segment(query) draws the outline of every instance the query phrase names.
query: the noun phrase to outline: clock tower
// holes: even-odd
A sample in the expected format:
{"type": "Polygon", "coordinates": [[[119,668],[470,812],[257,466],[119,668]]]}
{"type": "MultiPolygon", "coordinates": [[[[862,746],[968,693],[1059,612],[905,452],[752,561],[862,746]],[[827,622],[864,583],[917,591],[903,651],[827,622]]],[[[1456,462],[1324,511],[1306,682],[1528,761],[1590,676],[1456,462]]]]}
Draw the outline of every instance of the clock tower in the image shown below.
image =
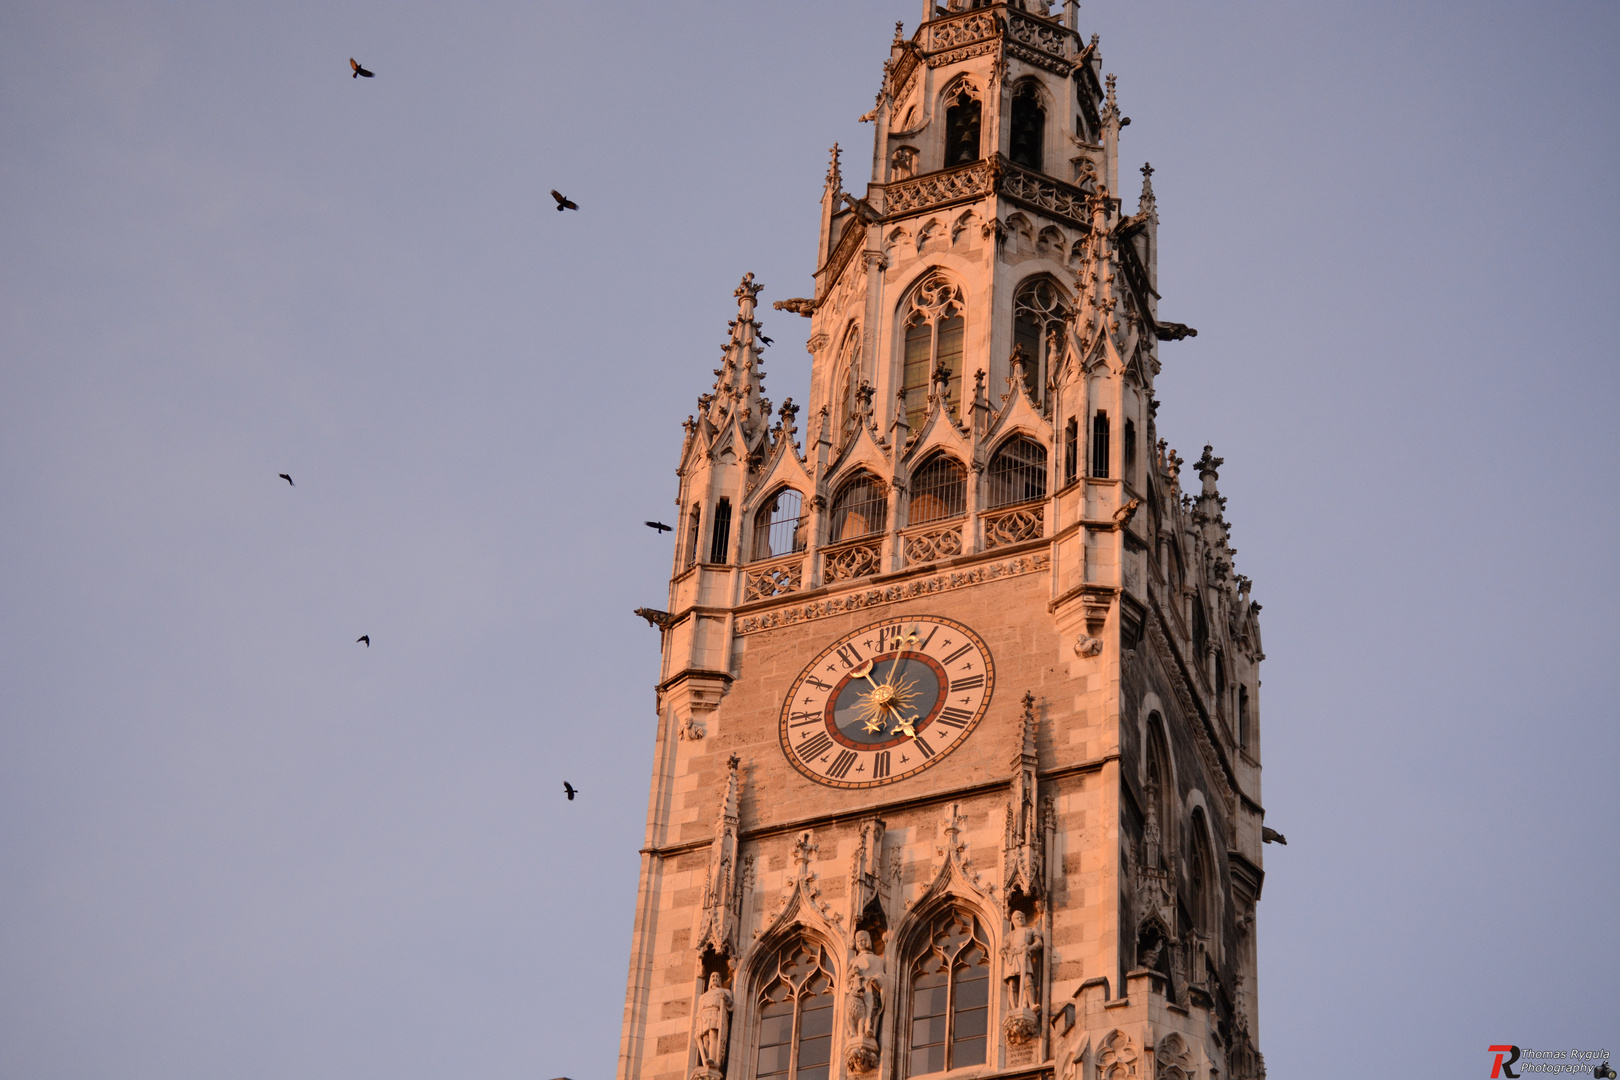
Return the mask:
{"type": "Polygon", "coordinates": [[[1159,315],[1156,208],[1148,165],[1132,209],[1119,182],[1123,115],[1096,38],[1079,34],[1075,5],[949,0],[906,38],[897,24],[876,106],[870,182],[848,192],[836,146],[825,179],[813,292],[773,306],[811,320],[812,388],[804,409],[764,397],[759,283],[744,275],[720,368],[687,422],[678,470],[680,519],[667,611],[642,611],[663,634],[656,745],[619,1062],[619,1080],[909,1080],[938,1074],[1059,1080],[1260,1077],[1254,912],[1262,887],[1258,607],[1234,565],[1215,453],[1206,445],[1190,476],[1155,428],[1160,347],[1196,333],[1159,315]]]}

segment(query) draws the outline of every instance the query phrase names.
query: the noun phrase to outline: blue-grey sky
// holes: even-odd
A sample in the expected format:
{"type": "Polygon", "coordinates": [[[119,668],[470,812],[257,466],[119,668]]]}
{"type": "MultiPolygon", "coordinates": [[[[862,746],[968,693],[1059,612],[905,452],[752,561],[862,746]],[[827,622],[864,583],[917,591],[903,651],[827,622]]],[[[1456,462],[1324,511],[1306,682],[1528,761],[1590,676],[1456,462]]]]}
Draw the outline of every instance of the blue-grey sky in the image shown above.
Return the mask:
{"type": "MultiPolygon", "coordinates": [[[[54,1080],[609,1077],[616,1058],[654,719],[657,637],[629,609],[664,601],[671,543],[639,523],[672,514],[680,423],[709,384],[739,275],[754,270],[769,300],[808,293],[827,146],[841,140],[852,179],[870,159],[869,109],[896,18],[914,28],[917,2],[53,4],[0,4],[0,1076],[54,1080]],[[552,186],[579,200],[579,214],[552,211],[552,186]],[[378,77],[349,79],[351,54],[378,77]]],[[[1620,7],[1607,3],[1267,4],[1094,1],[1083,8],[1128,115],[1122,174],[1150,159],[1161,212],[1161,313],[1201,332],[1164,350],[1159,431],[1188,459],[1213,442],[1239,557],[1265,610],[1262,708],[1267,818],[1290,842],[1270,849],[1260,914],[1260,1043],[1274,1077],[1486,1076],[1488,1043],[1620,1049],[1620,796],[1617,791],[1617,210],[1620,7]]],[[[806,321],[768,310],[770,393],[804,398],[806,321]]]]}

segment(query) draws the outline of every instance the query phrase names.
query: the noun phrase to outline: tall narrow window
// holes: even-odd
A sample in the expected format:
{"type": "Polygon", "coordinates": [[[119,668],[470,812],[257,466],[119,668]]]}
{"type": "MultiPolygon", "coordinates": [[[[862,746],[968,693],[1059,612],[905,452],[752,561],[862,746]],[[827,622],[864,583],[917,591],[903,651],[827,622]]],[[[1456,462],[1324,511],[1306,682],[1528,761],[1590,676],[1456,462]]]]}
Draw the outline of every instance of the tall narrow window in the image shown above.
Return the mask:
{"type": "Polygon", "coordinates": [[[933,372],[943,366],[948,372],[946,387],[950,395],[950,415],[960,416],[962,373],[965,330],[963,313],[965,305],[961,288],[940,273],[928,274],[907,299],[902,319],[905,328],[903,380],[908,425],[915,431],[927,416],[927,399],[933,372]]]}
{"type": "Polygon", "coordinates": [[[1079,435],[1078,422],[1075,417],[1070,417],[1065,427],[1064,446],[1064,473],[1065,483],[1071,482],[1076,479],[1078,468],[1079,435]]]}
{"type": "Polygon", "coordinates": [[[1150,715],[1148,723],[1147,784],[1145,795],[1147,820],[1145,840],[1146,844],[1145,861],[1148,866],[1158,869],[1168,868],[1173,853],[1176,830],[1174,781],[1161,716],[1156,712],[1150,715]]]}
{"type": "MultiPolygon", "coordinates": [[[[1190,914],[1196,929],[1205,934],[1213,932],[1215,920],[1215,870],[1207,833],[1206,820],[1201,808],[1194,808],[1190,822],[1192,851],[1189,868],[1190,887],[1189,902],[1190,914]]],[[[1203,975],[1202,971],[1195,973],[1195,978],[1201,981],[1203,975]]]]}
{"type": "Polygon", "coordinates": [[[715,564],[724,564],[727,560],[732,511],[728,497],[723,497],[718,501],[712,527],[710,551],[708,562],[715,564]]]}
{"type": "Polygon", "coordinates": [[[1215,667],[1216,705],[1218,712],[1223,715],[1227,713],[1228,705],[1226,698],[1227,683],[1223,650],[1217,649],[1214,657],[1215,667]]]}
{"type": "Polygon", "coordinates": [[[1047,455],[1045,448],[1030,438],[1019,436],[1009,440],[1000,447],[992,458],[986,473],[987,481],[987,507],[991,509],[1045,497],[1046,490],[1047,455]]]}
{"type": "Polygon", "coordinates": [[[1097,478],[1107,478],[1109,474],[1109,420],[1106,412],[1098,409],[1093,420],[1090,476],[1097,478]]]}
{"type": "Polygon", "coordinates": [[[949,910],[934,920],[921,956],[913,964],[911,974],[911,1004],[908,1076],[917,1076],[986,1062],[989,991],[989,950],[983,930],[970,913],[949,910]]]}
{"type": "Polygon", "coordinates": [[[880,484],[871,476],[863,474],[845,484],[834,499],[831,516],[830,543],[853,539],[883,531],[886,527],[886,495],[880,484]]]}
{"type": "Polygon", "coordinates": [[[964,83],[949,93],[946,102],[946,150],[944,163],[946,167],[974,162],[980,158],[980,132],[981,104],[971,87],[964,83]]]}
{"type": "Polygon", "coordinates": [[[933,456],[913,475],[911,486],[912,491],[908,519],[911,526],[959,516],[965,512],[965,469],[958,461],[940,452],[933,456]]]}
{"type": "Polygon", "coordinates": [[[1013,95],[1009,155],[1013,162],[1038,171],[1043,170],[1043,142],[1046,117],[1037,85],[1032,81],[1025,81],[1016,88],[1013,95]]]}
{"type": "Polygon", "coordinates": [[[759,1001],[759,1022],[755,1072],[756,1080],[827,1080],[830,1069],[834,998],[832,973],[820,947],[801,940],[789,943],[774,957],[763,978],[767,981],[759,1001]]]}
{"type": "Polygon", "coordinates": [[[837,426],[833,441],[834,446],[839,449],[846,445],[854,430],[858,414],[858,392],[861,380],[860,327],[854,326],[846,335],[838,366],[839,382],[837,389],[836,410],[837,426]]]}
{"type": "Polygon", "coordinates": [[[1136,428],[1133,419],[1126,419],[1124,429],[1123,447],[1124,465],[1124,479],[1129,483],[1135,483],[1136,443],[1136,428]]]}
{"type": "Polygon", "coordinates": [[[697,561],[699,541],[701,510],[699,506],[695,505],[690,510],[688,521],[685,564],[689,568],[697,561]]]}
{"type": "Polygon", "coordinates": [[[1240,748],[1248,748],[1250,736],[1249,701],[1249,695],[1246,686],[1240,685],[1238,692],[1238,728],[1237,735],[1240,748]]]}
{"type": "Polygon", "coordinates": [[[798,491],[785,487],[754,514],[752,560],[768,559],[781,555],[803,551],[806,546],[805,523],[801,513],[802,500],[798,491]]]}
{"type": "Polygon", "coordinates": [[[1038,405],[1043,405],[1045,388],[1053,364],[1061,358],[1049,355],[1054,343],[1053,333],[1061,335],[1064,324],[1069,315],[1068,304],[1061,290],[1049,277],[1038,277],[1026,282],[1016,291],[1014,299],[1014,343],[1022,347],[1025,358],[1025,384],[1032,398],[1038,405]]]}

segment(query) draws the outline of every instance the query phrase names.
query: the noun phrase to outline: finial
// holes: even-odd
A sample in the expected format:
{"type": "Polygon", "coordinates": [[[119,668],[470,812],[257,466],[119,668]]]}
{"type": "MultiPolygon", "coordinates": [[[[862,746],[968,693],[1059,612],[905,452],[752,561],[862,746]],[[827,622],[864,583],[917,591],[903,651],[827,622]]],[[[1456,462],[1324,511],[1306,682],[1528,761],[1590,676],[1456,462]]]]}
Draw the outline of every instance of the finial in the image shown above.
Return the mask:
{"type": "Polygon", "coordinates": [[[1144,176],[1144,180],[1147,181],[1155,171],[1150,163],[1145,162],[1140,170],[1144,176]]]}
{"type": "Polygon", "coordinates": [[[1139,213],[1154,208],[1156,202],[1150,176],[1155,172],[1150,163],[1144,163],[1141,170],[1143,177],[1143,184],[1139,204],[1139,213]]]}
{"type": "Polygon", "coordinates": [[[893,42],[894,45],[900,45],[904,43],[903,28],[903,21],[897,21],[895,24],[895,32],[893,42]]]}
{"type": "Polygon", "coordinates": [[[1117,114],[1116,75],[1111,73],[1106,76],[1106,106],[1108,111],[1113,112],[1117,114]]]}
{"type": "Polygon", "coordinates": [[[840,160],[841,150],[839,144],[835,142],[830,150],[830,160],[825,183],[830,186],[836,191],[841,189],[841,179],[840,160]]]}

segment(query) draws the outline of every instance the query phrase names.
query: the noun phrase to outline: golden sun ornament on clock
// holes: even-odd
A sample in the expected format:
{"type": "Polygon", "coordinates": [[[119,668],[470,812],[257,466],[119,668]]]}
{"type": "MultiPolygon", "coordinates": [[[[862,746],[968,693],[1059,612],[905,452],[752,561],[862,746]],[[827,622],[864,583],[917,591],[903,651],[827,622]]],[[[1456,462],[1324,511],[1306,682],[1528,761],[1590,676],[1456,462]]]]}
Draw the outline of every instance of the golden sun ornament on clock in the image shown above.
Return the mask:
{"type": "Polygon", "coordinates": [[[784,753],[797,770],[818,783],[843,788],[864,788],[894,782],[929,768],[966,741],[987,710],[994,687],[994,664],[988,649],[978,635],[958,622],[933,616],[911,616],[871,624],[835,640],[796,678],[782,708],[779,734],[784,753]]]}

